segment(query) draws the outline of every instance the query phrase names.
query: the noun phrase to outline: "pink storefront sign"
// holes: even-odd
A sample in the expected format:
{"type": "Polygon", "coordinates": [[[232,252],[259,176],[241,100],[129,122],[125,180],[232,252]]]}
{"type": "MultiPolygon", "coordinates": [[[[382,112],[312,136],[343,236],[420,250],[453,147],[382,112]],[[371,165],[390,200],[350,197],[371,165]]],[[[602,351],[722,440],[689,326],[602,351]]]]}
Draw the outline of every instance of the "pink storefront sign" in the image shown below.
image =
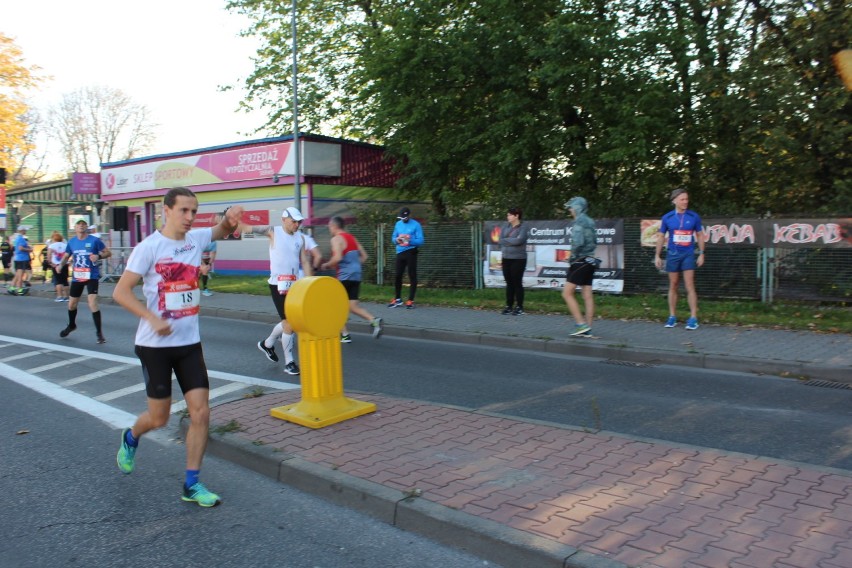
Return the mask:
{"type": "Polygon", "coordinates": [[[284,173],[292,141],[262,146],[195,155],[160,159],[148,162],[104,169],[100,175],[103,195],[112,195],[153,190],[170,187],[183,186],[195,186],[218,183],[265,179],[284,173]]]}

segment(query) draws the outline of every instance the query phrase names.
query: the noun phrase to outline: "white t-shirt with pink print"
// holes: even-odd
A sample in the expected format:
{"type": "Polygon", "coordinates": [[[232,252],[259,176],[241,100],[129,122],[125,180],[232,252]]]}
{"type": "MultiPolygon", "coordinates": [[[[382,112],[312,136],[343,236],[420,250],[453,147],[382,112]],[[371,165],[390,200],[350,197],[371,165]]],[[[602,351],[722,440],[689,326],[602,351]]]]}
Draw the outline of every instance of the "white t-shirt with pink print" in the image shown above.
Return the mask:
{"type": "Polygon", "coordinates": [[[158,231],[149,236],[134,248],[127,262],[126,269],[143,277],[143,292],[148,310],[171,322],[172,334],[164,336],[158,335],[144,318],[140,320],[135,339],[136,345],[148,347],[173,347],[191,345],[201,341],[198,321],[201,294],[198,287],[199,269],[203,250],[212,240],[212,228],[200,228],[188,232],[183,240],[171,240],[158,231]]]}

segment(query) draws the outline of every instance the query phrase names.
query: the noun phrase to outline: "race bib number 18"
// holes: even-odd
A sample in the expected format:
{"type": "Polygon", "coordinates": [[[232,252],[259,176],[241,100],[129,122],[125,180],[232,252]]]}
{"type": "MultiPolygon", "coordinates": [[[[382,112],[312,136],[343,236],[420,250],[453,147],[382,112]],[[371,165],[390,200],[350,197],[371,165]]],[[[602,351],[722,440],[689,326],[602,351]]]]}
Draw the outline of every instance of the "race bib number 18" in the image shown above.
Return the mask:
{"type": "Polygon", "coordinates": [[[173,319],[199,314],[200,294],[197,286],[197,282],[176,281],[165,283],[160,292],[164,301],[162,302],[169,317],[173,319]]]}

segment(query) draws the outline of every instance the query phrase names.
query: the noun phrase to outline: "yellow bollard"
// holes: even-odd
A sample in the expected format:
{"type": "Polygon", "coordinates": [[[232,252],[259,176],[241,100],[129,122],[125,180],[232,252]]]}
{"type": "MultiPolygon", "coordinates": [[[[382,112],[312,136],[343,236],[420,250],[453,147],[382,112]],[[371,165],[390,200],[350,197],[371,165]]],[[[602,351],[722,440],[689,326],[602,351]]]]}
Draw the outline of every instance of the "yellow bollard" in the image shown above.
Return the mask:
{"type": "Polygon", "coordinates": [[[343,393],[342,362],[339,334],[348,316],[349,310],[347,294],[341,283],[337,279],[325,276],[314,276],[299,280],[290,288],[286,302],[286,313],[288,321],[298,334],[299,353],[301,362],[301,382],[302,400],[298,403],[272,408],[271,416],[312,428],[320,428],[375,411],[376,404],[346,398],[343,393]]]}

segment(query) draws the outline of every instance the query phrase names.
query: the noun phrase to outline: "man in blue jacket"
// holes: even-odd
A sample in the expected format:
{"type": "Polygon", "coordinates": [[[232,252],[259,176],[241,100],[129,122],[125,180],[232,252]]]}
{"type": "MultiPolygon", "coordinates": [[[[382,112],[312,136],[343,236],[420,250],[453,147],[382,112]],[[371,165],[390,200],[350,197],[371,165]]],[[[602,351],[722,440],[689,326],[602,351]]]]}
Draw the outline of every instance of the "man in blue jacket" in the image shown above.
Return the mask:
{"type": "Polygon", "coordinates": [[[403,207],[400,212],[392,234],[392,241],[396,246],[396,264],[395,293],[394,299],[388,305],[389,309],[404,305],[401,299],[402,284],[404,273],[407,269],[410,283],[409,298],[404,304],[407,309],[413,309],[417,285],[417,260],[419,247],[425,243],[422,227],[419,222],[411,218],[411,210],[407,207],[403,207]]]}

